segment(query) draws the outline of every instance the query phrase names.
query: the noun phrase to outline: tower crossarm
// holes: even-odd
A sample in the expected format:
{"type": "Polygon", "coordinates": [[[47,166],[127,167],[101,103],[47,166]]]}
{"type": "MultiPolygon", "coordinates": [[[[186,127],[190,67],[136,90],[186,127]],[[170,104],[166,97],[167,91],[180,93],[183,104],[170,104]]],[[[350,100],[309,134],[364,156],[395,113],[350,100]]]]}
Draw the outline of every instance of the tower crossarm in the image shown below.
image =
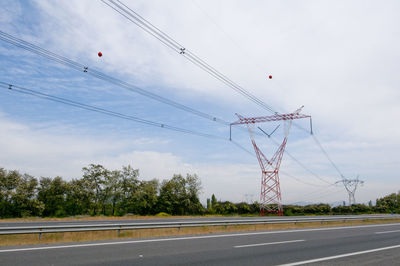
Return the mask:
{"type": "Polygon", "coordinates": [[[249,124],[253,124],[266,122],[273,121],[290,120],[306,118],[310,118],[312,116],[301,114],[297,114],[292,113],[288,114],[281,114],[270,116],[253,117],[249,118],[240,118],[239,120],[232,123],[230,124],[232,125],[249,124]]]}
{"type": "Polygon", "coordinates": [[[310,118],[312,116],[301,114],[300,113],[302,107],[292,113],[284,114],[277,114],[269,116],[252,117],[248,118],[242,116],[237,114],[238,118],[240,119],[234,122],[230,124],[232,125],[249,124],[253,124],[266,122],[273,121],[290,120],[306,118],[310,118]]]}

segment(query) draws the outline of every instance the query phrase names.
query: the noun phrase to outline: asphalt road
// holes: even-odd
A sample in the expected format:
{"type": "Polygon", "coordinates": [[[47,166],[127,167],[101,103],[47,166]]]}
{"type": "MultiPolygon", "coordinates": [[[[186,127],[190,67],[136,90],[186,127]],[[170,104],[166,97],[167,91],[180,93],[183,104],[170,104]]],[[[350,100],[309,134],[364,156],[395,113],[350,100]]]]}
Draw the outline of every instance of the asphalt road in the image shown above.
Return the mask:
{"type": "MultiPolygon", "coordinates": [[[[209,217],[187,218],[166,218],[144,219],[124,219],[102,220],[88,220],[60,221],[49,221],[27,222],[5,222],[0,220],[0,227],[7,227],[30,226],[39,226],[62,225],[83,225],[104,224],[127,223],[140,223],[163,222],[174,222],[197,221],[210,221],[233,220],[241,220],[264,219],[272,220],[277,219],[285,219],[292,220],[296,218],[328,218],[333,216],[282,216],[260,217],[209,217]]],[[[378,217],[376,216],[387,217],[400,218],[400,215],[348,215],[344,216],[336,215],[334,217],[378,217]]]]}
{"type": "Polygon", "coordinates": [[[2,247],[0,251],[0,265],[7,265],[280,265],[284,264],[295,265],[400,265],[400,223],[390,224],[368,225],[349,227],[316,228],[291,230],[246,232],[193,236],[146,239],[137,239],[66,244],[36,246],[2,247]]]}

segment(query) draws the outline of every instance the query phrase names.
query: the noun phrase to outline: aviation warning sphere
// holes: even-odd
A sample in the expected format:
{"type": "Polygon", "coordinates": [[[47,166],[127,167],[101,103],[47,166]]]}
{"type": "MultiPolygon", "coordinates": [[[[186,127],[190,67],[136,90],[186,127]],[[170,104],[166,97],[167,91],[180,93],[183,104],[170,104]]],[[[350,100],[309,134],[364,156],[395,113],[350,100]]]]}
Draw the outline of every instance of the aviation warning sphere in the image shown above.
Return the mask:
{"type": "Polygon", "coordinates": [[[98,56],[101,57],[102,56],[102,52],[98,52],[98,56]]]}
{"type": "Polygon", "coordinates": [[[269,79],[272,79],[272,75],[269,75],[269,79]]]}

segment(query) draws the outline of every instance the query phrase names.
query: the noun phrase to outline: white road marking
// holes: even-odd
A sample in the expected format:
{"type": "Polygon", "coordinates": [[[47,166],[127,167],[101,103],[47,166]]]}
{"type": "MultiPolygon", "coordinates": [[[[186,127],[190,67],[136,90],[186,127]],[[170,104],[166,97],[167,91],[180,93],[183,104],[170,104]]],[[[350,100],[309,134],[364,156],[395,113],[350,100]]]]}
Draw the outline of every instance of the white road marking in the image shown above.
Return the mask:
{"type": "Polygon", "coordinates": [[[392,230],[394,231],[389,231],[375,232],[375,234],[380,234],[393,233],[400,232],[400,230],[392,230]]]}
{"type": "Polygon", "coordinates": [[[292,240],[290,241],[273,242],[267,243],[260,243],[256,244],[242,245],[234,246],[234,248],[238,248],[251,247],[259,246],[272,245],[283,244],[288,243],[292,243],[306,241],[304,240],[292,240]]]}
{"type": "Polygon", "coordinates": [[[396,246],[391,246],[380,248],[362,251],[357,252],[349,253],[333,256],[326,257],[315,259],[308,260],[297,262],[279,265],[282,266],[290,266],[301,265],[311,263],[319,262],[324,261],[341,258],[369,253],[377,252],[391,249],[400,248],[400,245],[394,245],[396,246]]]}
{"type": "Polygon", "coordinates": [[[289,233],[304,232],[321,231],[340,230],[344,229],[346,230],[350,229],[363,228],[375,227],[392,226],[400,226],[400,223],[393,223],[391,224],[383,224],[365,225],[357,226],[337,227],[319,228],[301,229],[289,230],[267,231],[262,232],[240,233],[233,234],[211,235],[196,236],[186,237],[173,238],[153,239],[135,240],[114,242],[90,243],[84,244],[78,244],[58,246],[47,246],[27,248],[11,249],[0,249],[0,253],[11,252],[27,251],[44,250],[57,249],[68,248],[87,247],[100,246],[115,245],[128,244],[145,243],[154,242],[177,241],[182,240],[205,239],[242,236],[261,235],[276,234],[289,233]]]}

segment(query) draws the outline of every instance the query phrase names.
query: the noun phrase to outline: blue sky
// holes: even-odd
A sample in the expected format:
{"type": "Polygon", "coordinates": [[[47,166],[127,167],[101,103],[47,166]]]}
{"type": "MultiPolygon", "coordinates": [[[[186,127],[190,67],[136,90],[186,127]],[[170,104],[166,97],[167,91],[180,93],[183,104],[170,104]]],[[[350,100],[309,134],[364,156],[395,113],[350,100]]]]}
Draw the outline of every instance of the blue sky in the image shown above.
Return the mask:
{"type": "MultiPolygon", "coordinates": [[[[352,179],[358,174],[366,183],[355,196],[358,201],[365,202],[399,190],[398,171],[399,126],[395,122],[400,112],[398,102],[399,22],[397,1],[388,1],[378,6],[371,1],[340,1],[333,3],[311,1],[278,3],[271,1],[248,3],[244,1],[192,1],[126,1],[126,4],[236,82],[277,110],[290,112],[305,104],[303,112],[312,115],[316,135],[344,175],[352,179]]],[[[112,169],[128,164],[140,169],[142,178],[169,178],[175,173],[198,173],[203,183],[202,201],[213,193],[221,200],[243,201],[246,194],[253,194],[253,200],[258,200],[260,176],[257,159],[226,141],[215,140],[175,132],[86,111],[1,89],[0,94],[0,167],[18,170],[40,176],[62,176],[67,179],[79,176],[83,167],[90,163],[100,163],[112,169]]],[[[270,115],[251,102],[216,80],[114,12],[100,1],[6,1],[0,8],[0,28],[5,32],[156,94],[229,121],[236,120],[235,113],[251,116],[270,115]],[[96,56],[102,50],[103,57],[96,56]]],[[[0,41],[0,81],[153,121],[229,138],[229,128],[203,119],[56,63],[0,41]]],[[[309,135],[293,126],[286,150],[316,175],[311,174],[286,155],[283,160],[281,178],[284,203],[304,201],[338,202],[347,199],[344,188],[337,186],[328,187],[317,176],[331,183],[341,178],[309,135]]],[[[247,132],[234,129],[234,139],[251,152],[252,148],[247,132]]],[[[267,156],[271,156],[276,146],[268,139],[258,136],[257,141],[267,156]]],[[[265,131],[272,131],[276,124],[263,124],[265,131]]],[[[282,126],[275,135],[276,142],[282,137],[282,126]]],[[[308,121],[297,121],[299,125],[308,128],[308,121]]]]}

